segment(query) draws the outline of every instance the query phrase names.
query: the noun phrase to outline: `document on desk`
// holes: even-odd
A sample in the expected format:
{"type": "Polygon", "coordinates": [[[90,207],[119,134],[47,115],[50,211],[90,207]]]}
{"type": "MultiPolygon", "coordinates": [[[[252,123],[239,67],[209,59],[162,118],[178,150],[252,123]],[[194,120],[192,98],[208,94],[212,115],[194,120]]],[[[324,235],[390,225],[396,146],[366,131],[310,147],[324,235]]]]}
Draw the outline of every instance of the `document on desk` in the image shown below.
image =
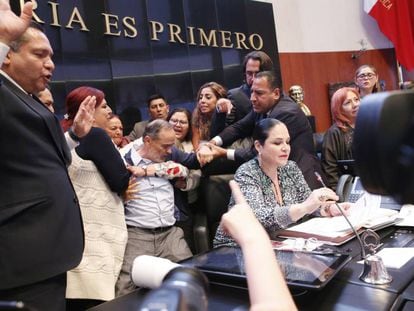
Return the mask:
{"type": "Polygon", "coordinates": [[[399,213],[399,215],[397,219],[396,226],[410,227],[414,227],[414,205],[408,204],[404,205],[403,205],[399,213]]]}
{"type": "MultiPolygon", "coordinates": [[[[338,245],[342,244],[351,239],[355,236],[352,230],[346,220],[343,216],[337,216],[335,217],[316,217],[302,223],[280,231],[278,234],[280,237],[315,238],[328,244],[338,245]]],[[[398,216],[398,211],[380,208],[381,197],[376,195],[366,193],[350,208],[348,218],[356,230],[363,230],[363,228],[368,228],[376,230],[393,224],[398,216]]]]}

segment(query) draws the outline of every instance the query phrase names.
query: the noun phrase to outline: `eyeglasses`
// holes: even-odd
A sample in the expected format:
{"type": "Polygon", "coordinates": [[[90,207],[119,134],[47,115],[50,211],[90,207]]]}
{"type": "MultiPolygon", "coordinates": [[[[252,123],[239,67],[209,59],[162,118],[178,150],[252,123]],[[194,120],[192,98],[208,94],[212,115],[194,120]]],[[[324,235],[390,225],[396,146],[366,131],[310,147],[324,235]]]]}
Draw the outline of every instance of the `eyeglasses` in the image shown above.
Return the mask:
{"type": "Polygon", "coordinates": [[[182,126],[184,125],[188,125],[188,121],[174,119],[170,119],[169,121],[170,123],[175,125],[178,124],[182,126]]]}
{"type": "Polygon", "coordinates": [[[364,74],[360,74],[356,77],[359,79],[363,79],[367,78],[370,79],[376,76],[375,75],[374,73],[362,73],[364,74]]]}

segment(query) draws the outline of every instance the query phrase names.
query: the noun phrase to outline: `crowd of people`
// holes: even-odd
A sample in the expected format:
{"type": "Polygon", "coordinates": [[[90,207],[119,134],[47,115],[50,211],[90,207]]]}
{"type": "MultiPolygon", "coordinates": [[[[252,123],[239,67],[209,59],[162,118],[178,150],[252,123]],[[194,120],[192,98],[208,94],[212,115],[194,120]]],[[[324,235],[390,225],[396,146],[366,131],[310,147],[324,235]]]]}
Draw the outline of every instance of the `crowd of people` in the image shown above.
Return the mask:
{"type": "MultiPolygon", "coordinates": [[[[52,93],[48,87],[54,68],[52,47],[39,26],[31,21],[32,2],[25,3],[20,18],[11,12],[8,1],[0,0],[0,100],[2,104],[0,115],[3,124],[2,145],[10,147],[1,149],[2,162],[0,172],[7,180],[2,179],[0,190],[2,197],[0,212],[0,300],[21,300],[41,310],[83,310],[134,290],[130,275],[133,259],[139,255],[152,255],[179,261],[189,257],[194,253],[192,219],[198,204],[197,189],[203,174],[201,168],[221,159],[235,163],[238,168],[234,176],[238,186],[232,183],[233,194],[229,203],[229,210],[216,233],[214,245],[240,245],[243,250],[259,248],[265,253],[264,264],[274,267],[269,275],[260,277],[281,290],[289,309],[295,309],[276,264],[270,258],[268,241],[278,230],[307,217],[318,216],[329,217],[341,214],[334,203],[339,199],[334,190],[339,179],[338,160],[352,159],[352,137],[361,97],[379,90],[377,72],[373,66],[364,65],[355,72],[356,88],[341,88],[334,93],[331,102],[333,125],[325,134],[321,160],[315,153],[312,129],[302,107],[282,92],[280,83],[273,72],[272,60],[263,52],[255,51],[246,55],[243,64],[244,84],[227,92],[225,87],[215,82],[206,82],[199,88],[193,112],[183,108],[170,109],[167,99],[160,94],[151,95],[147,102],[150,119],[136,123],[129,135],[124,135],[122,121],[113,112],[102,91],[89,86],[78,87],[67,95],[65,103],[66,115],[60,122],[54,114],[52,93]],[[323,187],[314,172],[322,176],[330,188],[323,187]],[[240,218],[248,222],[244,228],[240,227],[240,218]],[[257,232],[254,240],[248,232],[257,232]]],[[[254,270],[251,250],[245,254],[247,275],[253,275],[249,283],[260,283],[254,270]]],[[[267,294],[251,293],[252,304],[267,305],[275,301],[267,294]]],[[[351,206],[347,203],[340,203],[345,211],[351,206]]]]}

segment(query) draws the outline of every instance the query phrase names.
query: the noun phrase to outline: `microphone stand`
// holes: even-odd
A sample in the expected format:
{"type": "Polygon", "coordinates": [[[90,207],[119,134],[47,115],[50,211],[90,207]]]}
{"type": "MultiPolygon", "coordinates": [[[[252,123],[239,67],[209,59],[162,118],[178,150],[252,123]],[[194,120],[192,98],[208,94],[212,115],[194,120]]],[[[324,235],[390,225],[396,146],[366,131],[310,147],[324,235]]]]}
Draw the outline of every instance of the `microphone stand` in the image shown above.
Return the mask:
{"type": "MultiPolygon", "coordinates": [[[[359,234],[350,221],[342,209],[336,201],[334,204],[336,204],[335,205],[345,219],[348,224],[355,235],[359,243],[361,250],[361,255],[362,259],[365,259],[366,258],[366,254],[364,246],[359,234]]],[[[323,187],[328,188],[325,184],[321,176],[318,172],[314,172],[315,175],[318,181],[323,187]]]]}
{"type": "MultiPolygon", "coordinates": [[[[362,258],[364,261],[364,265],[363,270],[360,276],[360,279],[365,282],[370,284],[381,285],[387,284],[392,281],[392,277],[388,273],[386,268],[381,258],[374,253],[367,256],[365,250],[364,243],[363,243],[359,234],[347,217],[342,209],[336,201],[335,204],[338,209],[344,217],[350,227],[357,238],[360,245],[362,258]]],[[[319,173],[315,172],[315,175],[318,181],[326,188],[326,186],[322,179],[319,173]]]]}

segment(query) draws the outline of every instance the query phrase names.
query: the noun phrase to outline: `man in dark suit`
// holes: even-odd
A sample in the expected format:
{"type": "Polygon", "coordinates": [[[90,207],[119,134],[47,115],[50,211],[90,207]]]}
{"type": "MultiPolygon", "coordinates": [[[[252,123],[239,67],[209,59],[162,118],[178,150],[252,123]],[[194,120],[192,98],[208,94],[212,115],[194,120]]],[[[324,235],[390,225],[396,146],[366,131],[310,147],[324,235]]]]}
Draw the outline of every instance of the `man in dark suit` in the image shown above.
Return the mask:
{"type": "Polygon", "coordinates": [[[66,140],[74,147],[77,140],[87,134],[92,124],[95,99],[90,97],[83,103],[74,126],[66,139],[56,117],[33,94],[37,94],[44,89],[52,75],[54,64],[51,58],[53,52],[47,37],[30,22],[32,14],[32,2],[25,3],[20,19],[10,9],[8,1],[0,0],[0,121],[2,129],[0,133],[0,206],[0,301],[21,301],[38,310],[65,310],[66,271],[77,266],[81,259],[84,245],[82,223],[78,202],[67,172],[67,166],[70,162],[70,152],[66,140]]]}
{"type": "MultiPolygon", "coordinates": [[[[314,173],[316,171],[321,173],[320,164],[315,154],[312,132],[310,125],[304,113],[294,101],[288,97],[283,95],[280,90],[280,85],[273,73],[269,71],[265,71],[257,74],[252,84],[251,93],[252,111],[241,120],[228,127],[210,141],[212,144],[227,146],[237,139],[251,136],[254,130],[256,122],[263,118],[275,118],[285,123],[289,131],[291,142],[291,153],[289,159],[295,161],[301,169],[307,182],[312,189],[319,188],[322,186],[317,180],[314,173]]],[[[252,149],[236,149],[235,151],[227,150],[227,157],[241,163],[253,158],[255,154],[252,149]]]]}
{"type": "MultiPolygon", "coordinates": [[[[254,78],[257,73],[264,71],[273,71],[273,64],[269,56],[265,53],[261,51],[254,51],[249,53],[244,57],[243,66],[244,83],[240,87],[228,90],[227,99],[222,99],[216,108],[216,111],[213,116],[213,120],[218,119],[217,114],[223,113],[227,113],[229,108],[231,109],[230,113],[226,116],[226,126],[230,125],[240,120],[250,112],[252,108],[250,100],[251,88],[254,78]]],[[[211,131],[214,135],[218,132],[214,126],[216,122],[212,122],[213,127],[211,131]]]]}

